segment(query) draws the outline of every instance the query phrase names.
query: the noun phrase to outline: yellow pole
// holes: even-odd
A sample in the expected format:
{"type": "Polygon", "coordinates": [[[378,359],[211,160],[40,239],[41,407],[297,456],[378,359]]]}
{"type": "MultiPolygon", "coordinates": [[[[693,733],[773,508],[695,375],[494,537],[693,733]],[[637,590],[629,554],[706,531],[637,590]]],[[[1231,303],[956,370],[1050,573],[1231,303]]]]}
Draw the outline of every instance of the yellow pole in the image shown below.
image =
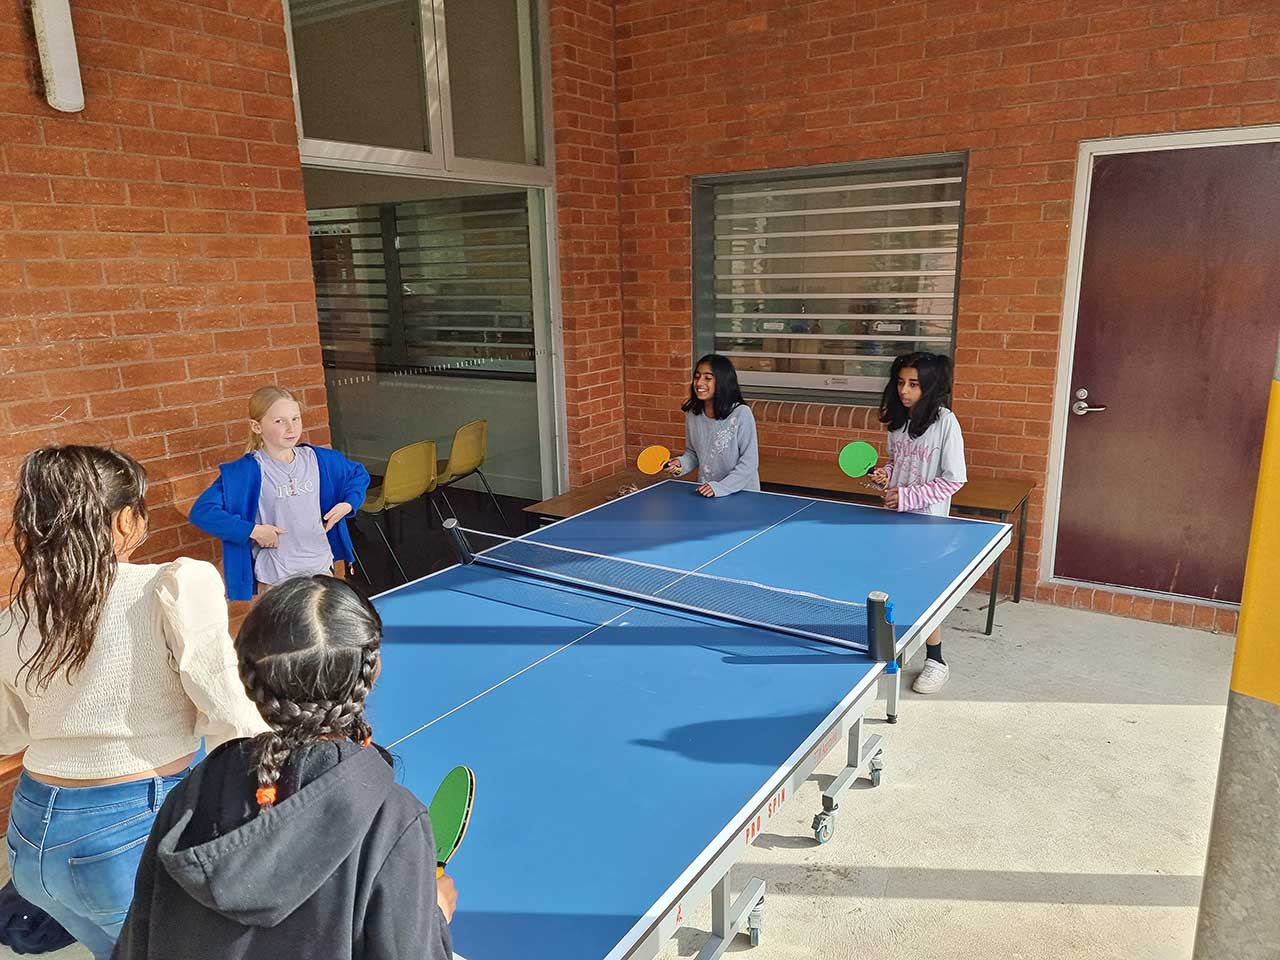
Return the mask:
{"type": "Polygon", "coordinates": [[[1272,381],[1267,423],[1252,525],[1231,687],[1233,691],[1275,704],[1280,704],[1280,533],[1280,382],[1279,378],[1272,381]]]}
{"type": "Polygon", "coordinates": [[[1274,960],[1280,956],[1280,727],[1280,353],[1271,390],[1247,562],[1227,716],[1193,960],[1274,960]]]}

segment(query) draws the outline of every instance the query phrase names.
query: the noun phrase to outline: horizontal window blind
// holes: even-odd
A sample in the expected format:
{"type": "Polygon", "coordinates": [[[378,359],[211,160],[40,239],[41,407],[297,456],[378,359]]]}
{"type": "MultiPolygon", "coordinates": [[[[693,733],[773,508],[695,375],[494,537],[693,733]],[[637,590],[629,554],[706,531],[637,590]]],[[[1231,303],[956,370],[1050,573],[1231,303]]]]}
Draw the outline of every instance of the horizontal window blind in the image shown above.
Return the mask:
{"type": "Polygon", "coordinates": [[[326,365],[360,369],[401,370],[438,374],[532,378],[534,374],[533,296],[527,200],[524,192],[309,211],[309,224],[323,354],[326,365]]]}
{"type": "Polygon", "coordinates": [[[874,393],[883,389],[894,356],[916,350],[952,354],[964,180],[963,161],[807,175],[716,183],[702,197],[708,208],[695,218],[695,228],[711,234],[695,240],[696,317],[698,343],[732,358],[743,383],[782,393],[874,393]]]}

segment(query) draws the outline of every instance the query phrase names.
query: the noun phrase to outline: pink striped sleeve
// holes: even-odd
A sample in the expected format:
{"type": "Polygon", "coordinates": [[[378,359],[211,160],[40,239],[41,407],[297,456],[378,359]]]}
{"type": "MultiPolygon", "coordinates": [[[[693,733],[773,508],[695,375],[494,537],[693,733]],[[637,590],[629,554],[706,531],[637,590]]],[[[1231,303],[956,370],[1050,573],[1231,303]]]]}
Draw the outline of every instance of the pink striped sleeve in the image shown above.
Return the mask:
{"type": "Polygon", "coordinates": [[[911,512],[920,510],[932,504],[940,502],[952,496],[964,485],[941,477],[927,483],[898,488],[899,496],[898,508],[900,512],[911,512]]]}

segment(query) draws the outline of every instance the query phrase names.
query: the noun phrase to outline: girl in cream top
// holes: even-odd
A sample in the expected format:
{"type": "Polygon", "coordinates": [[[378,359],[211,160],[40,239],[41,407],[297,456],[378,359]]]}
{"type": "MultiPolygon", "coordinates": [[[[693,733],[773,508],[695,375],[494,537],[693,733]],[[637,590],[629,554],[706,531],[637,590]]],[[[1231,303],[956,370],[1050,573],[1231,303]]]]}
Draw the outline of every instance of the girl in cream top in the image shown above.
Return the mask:
{"type": "Polygon", "coordinates": [[[19,568],[9,610],[0,612],[0,752],[25,751],[24,770],[15,791],[6,840],[14,885],[22,896],[51,915],[99,960],[109,960],[131,903],[137,867],[152,824],[168,792],[182,781],[204,738],[211,748],[231,738],[257,735],[269,729],[247,695],[239,677],[220,576],[210,564],[185,558],[163,565],[133,564],[129,557],[146,536],[145,471],[134,459],[117,451],[84,445],[38,449],[26,458],[19,473],[12,524],[19,568]]]}
{"type": "Polygon", "coordinates": [[[12,610],[0,616],[0,754],[13,754],[25,749],[24,768],[32,773],[67,780],[97,780],[121,778],[158,768],[197,752],[202,736],[209,750],[232,738],[263,733],[267,728],[242,686],[231,641],[221,576],[210,563],[184,558],[165,565],[119,563],[88,658],[71,682],[61,673],[39,694],[27,683],[24,667],[39,639],[33,623],[22,630],[22,618],[12,610]]]}

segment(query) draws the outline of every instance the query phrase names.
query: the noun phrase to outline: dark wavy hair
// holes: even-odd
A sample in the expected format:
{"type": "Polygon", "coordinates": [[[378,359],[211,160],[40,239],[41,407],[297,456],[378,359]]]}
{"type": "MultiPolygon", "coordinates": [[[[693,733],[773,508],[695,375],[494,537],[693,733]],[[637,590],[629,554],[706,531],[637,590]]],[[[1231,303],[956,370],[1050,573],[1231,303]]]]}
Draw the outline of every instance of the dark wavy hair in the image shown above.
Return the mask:
{"type": "Polygon", "coordinates": [[[259,806],[264,809],[275,803],[274,787],[288,758],[294,751],[320,740],[344,738],[363,744],[371,742],[372,730],[365,717],[365,701],[376,677],[382,633],[381,618],[373,606],[347,583],[326,575],[289,578],[268,591],[253,607],[238,632],[237,643],[240,676],[248,694],[271,729],[254,739],[259,806]]]}
{"type": "Polygon", "coordinates": [[[20,468],[10,534],[20,563],[9,588],[13,601],[9,615],[21,617],[21,632],[33,623],[40,636],[35,651],[23,662],[28,688],[43,691],[61,671],[70,682],[87,661],[117,569],[112,523],[118,511],[128,507],[145,522],[146,471],[137,461],[123,452],[94,446],[73,445],[38,449],[28,455],[20,468]]]}
{"type": "MultiPolygon", "coordinates": [[[[715,379],[715,391],[713,395],[713,410],[717,420],[725,419],[738,405],[746,405],[738,381],[736,370],[731,361],[726,357],[713,353],[702,356],[694,366],[693,375],[696,375],[697,367],[705,363],[710,367],[715,379]]],[[[706,411],[703,401],[698,399],[692,385],[692,374],[689,398],[682,404],[681,411],[702,414],[706,411]]]]}
{"type": "Polygon", "coordinates": [[[938,418],[940,409],[950,405],[952,384],[952,370],[950,358],[942,355],[925,352],[915,352],[899,356],[895,359],[880,403],[880,420],[892,432],[909,423],[908,436],[918,439],[938,418]],[[916,368],[921,388],[921,398],[910,411],[902,404],[897,388],[899,376],[904,368],[916,368]]]}

